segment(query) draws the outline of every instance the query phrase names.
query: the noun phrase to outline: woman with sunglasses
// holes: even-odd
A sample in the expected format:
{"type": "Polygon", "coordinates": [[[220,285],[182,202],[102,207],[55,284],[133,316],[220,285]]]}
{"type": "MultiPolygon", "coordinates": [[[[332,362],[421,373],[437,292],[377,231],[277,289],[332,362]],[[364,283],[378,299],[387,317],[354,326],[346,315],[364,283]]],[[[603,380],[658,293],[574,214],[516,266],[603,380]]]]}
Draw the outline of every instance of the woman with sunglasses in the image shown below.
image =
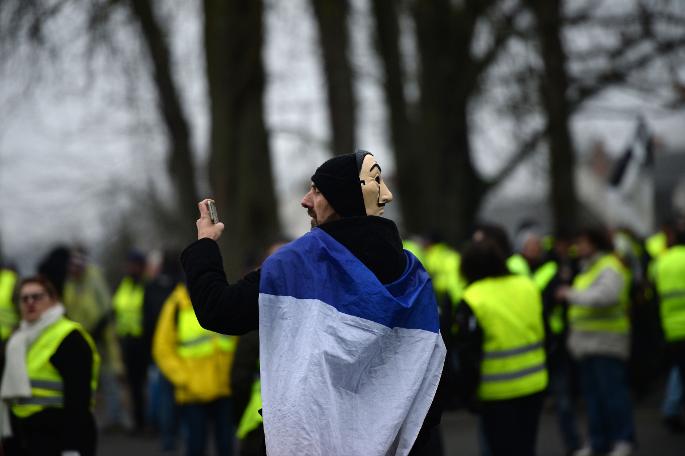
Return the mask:
{"type": "Polygon", "coordinates": [[[95,454],[96,442],[96,427],[91,409],[99,365],[99,357],[91,338],[80,325],[64,317],[64,309],[52,284],[41,276],[23,279],[19,288],[19,295],[21,322],[6,346],[6,362],[0,387],[0,396],[2,400],[0,422],[3,437],[11,434],[11,438],[3,440],[5,455],[86,456],[95,454]]]}

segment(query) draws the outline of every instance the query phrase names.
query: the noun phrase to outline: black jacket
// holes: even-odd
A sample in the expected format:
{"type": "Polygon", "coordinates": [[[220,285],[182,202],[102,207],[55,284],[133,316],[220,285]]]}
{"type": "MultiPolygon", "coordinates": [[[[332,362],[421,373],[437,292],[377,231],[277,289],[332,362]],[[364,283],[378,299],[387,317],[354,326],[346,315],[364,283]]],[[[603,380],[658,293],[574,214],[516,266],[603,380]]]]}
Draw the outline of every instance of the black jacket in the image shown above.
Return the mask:
{"type": "MultiPolygon", "coordinates": [[[[181,255],[181,262],[186,274],[189,293],[198,321],[204,328],[224,334],[241,335],[258,328],[258,303],[260,270],[252,271],[231,286],[226,280],[221,256],[217,243],[205,238],[192,243],[181,255]]],[[[375,274],[381,283],[391,283],[400,277],[404,271],[406,263],[401,240],[396,225],[390,220],[379,217],[349,217],[318,226],[344,246],[375,274]]],[[[435,426],[439,424],[442,411],[439,400],[434,400],[415,445],[417,449],[423,445],[435,426]]]]}

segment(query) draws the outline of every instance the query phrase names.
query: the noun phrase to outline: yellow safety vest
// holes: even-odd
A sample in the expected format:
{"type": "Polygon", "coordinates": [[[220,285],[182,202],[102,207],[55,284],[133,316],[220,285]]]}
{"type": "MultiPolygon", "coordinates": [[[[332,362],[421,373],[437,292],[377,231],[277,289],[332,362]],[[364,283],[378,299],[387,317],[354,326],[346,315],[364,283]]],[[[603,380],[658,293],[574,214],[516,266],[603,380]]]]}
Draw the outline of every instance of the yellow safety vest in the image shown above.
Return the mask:
{"type": "Polygon", "coordinates": [[[31,385],[31,397],[18,399],[14,401],[11,408],[14,415],[21,418],[25,418],[41,411],[48,407],[63,408],[63,380],[56,368],[51,364],[50,359],[55,353],[67,335],[76,330],[82,335],[92,350],[93,364],[91,379],[91,390],[94,398],[97,385],[100,362],[100,358],[90,335],[77,323],[63,317],[43,331],[33,343],[28,351],[26,360],[27,370],[31,385]]]}
{"type": "Polygon", "coordinates": [[[13,301],[13,295],[15,286],[17,281],[17,277],[16,273],[8,269],[2,269],[0,272],[0,340],[5,341],[8,339],[18,322],[18,314],[17,309],[13,301]]]}
{"type": "Polygon", "coordinates": [[[428,248],[425,254],[425,260],[424,267],[430,275],[436,294],[440,297],[448,295],[453,305],[458,304],[462,297],[463,291],[465,287],[465,280],[461,277],[460,270],[461,257],[459,253],[444,243],[437,243],[428,248]]]}
{"type": "Polygon", "coordinates": [[[656,286],[660,301],[660,314],[665,337],[668,342],[673,342],[685,339],[685,245],[676,245],[665,252],[656,262],[656,286]]]}
{"type": "Polygon", "coordinates": [[[464,293],[464,299],[473,311],[483,331],[483,357],[480,368],[480,380],[478,395],[481,400],[504,400],[525,396],[544,390],[548,382],[544,344],[544,330],[541,297],[532,280],[519,274],[500,277],[482,279],[471,284],[464,293]]]}
{"type": "Polygon", "coordinates": [[[418,243],[411,240],[403,240],[403,249],[407,250],[413,254],[422,264],[425,264],[425,253],[423,248],[418,243]]]}
{"type": "Polygon", "coordinates": [[[570,304],[568,317],[570,326],[575,330],[589,332],[612,332],[625,334],[629,332],[630,326],[627,314],[629,301],[629,291],[630,281],[629,273],[614,254],[606,254],[600,258],[584,272],[576,276],[573,283],[573,289],[579,291],[589,288],[606,268],[613,269],[624,278],[624,286],[619,297],[614,305],[603,307],[593,307],[570,304]]]}
{"type": "Polygon", "coordinates": [[[224,335],[204,329],[199,323],[192,307],[187,307],[179,310],[178,315],[178,322],[177,329],[178,333],[177,342],[177,350],[180,357],[185,358],[198,358],[211,356],[217,349],[226,352],[234,352],[237,341],[237,337],[224,335]]]}
{"type": "Polygon", "coordinates": [[[239,439],[244,439],[249,433],[258,428],[258,427],[263,421],[263,419],[259,412],[262,407],[261,384],[261,380],[257,380],[253,383],[250,400],[240,420],[236,434],[239,439]]]}
{"type": "Polygon", "coordinates": [[[113,298],[113,303],[116,319],[116,330],[118,335],[122,337],[128,336],[133,337],[141,337],[143,332],[143,316],[144,284],[135,282],[131,277],[125,277],[117,289],[113,298]]]}
{"type": "Polygon", "coordinates": [[[668,249],[668,242],[666,234],[662,231],[660,231],[647,238],[645,242],[645,247],[650,257],[654,259],[658,257],[668,249]]]}
{"type": "Polygon", "coordinates": [[[520,254],[514,254],[508,258],[506,263],[508,269],[511,273],[516,274],[530,276],[531,274],[530,268],[525,258],[520,254]]]}

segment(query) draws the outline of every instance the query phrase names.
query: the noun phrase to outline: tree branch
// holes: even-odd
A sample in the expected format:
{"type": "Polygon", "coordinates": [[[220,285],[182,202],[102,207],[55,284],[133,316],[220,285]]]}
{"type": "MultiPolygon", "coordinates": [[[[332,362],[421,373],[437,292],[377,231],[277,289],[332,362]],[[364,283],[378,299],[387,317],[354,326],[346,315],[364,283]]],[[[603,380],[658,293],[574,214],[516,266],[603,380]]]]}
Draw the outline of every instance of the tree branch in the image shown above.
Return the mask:
{"type": "Polygon", "coordinates": [[[536,151],[540,142],[544,137],[547,130],[547,124],[545,127],[533,132],[524,142],[519,145],[518,149],[514,154],[496,174],[485,182],[486,191],[490,191],[509,177],[518,167],[522,163],[536,151]]]}
{"type": "Polygon", "coordinates": [[[656,42],[656,48],[631,61],[621,65],[617,60],[621,60],[625,53],[621,52],[610,62],[609,69],[599,74],[592,84],[587,84],[577,83],[571,88],[569,97],[571,112],[578,108],[584,101],[610,86],[627,81],[628,76],[631,72],[644,67],[652,61],[678,49],[685,47],[685,37],[680,37],[677,39],[656,42]]]}
{"type": "Polygon", "coordinates": [[[476,81],[480,76],[496,59],[505,46],[508,41],[513,35],[517,34],[514,24],[516,17],[522,8],[518,8],[510,13],[505,13],[503,18],[499,23],[494,37],[492,46],[480,58],[475,60],[473,74],[476,81]]]}

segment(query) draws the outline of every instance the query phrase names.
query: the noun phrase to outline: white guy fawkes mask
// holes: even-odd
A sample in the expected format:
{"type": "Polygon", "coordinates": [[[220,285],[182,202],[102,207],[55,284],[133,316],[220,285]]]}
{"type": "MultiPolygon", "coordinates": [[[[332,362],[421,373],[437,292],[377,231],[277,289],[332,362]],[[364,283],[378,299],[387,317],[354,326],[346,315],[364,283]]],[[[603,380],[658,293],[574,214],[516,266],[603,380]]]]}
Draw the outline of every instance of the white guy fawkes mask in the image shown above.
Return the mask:
{"type": "Polygon", "coordinates": [[[393,198],[392,194],[384,182],[381,175],[381,169],[373,155],[369,154],[364,156],[359,176],[363,198],[367,216],[379,216],[383,215],[385,204],[391,202],[393,198]]]}

